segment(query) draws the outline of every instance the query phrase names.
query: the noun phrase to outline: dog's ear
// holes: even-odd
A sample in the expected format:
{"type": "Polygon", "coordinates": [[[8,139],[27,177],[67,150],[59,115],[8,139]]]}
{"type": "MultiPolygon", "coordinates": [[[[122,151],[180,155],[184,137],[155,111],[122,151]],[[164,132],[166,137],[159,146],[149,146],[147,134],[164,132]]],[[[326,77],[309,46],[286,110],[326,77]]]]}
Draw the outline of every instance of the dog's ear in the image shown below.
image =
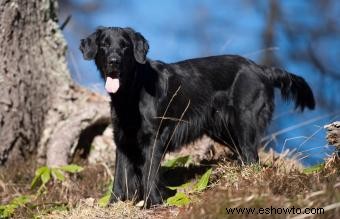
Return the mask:
{"type": "Polygon", "coordinates": [[[83,58],[86,60],[89,60],[94,59],[97,53],[98,47],[96,41],[98,33],[100,30],[101,29],[97,29],[96,32],[93,33],[85,39],[81,39],[80,49],[83,54],[83,58]]]}
{"type": "Polygon", "coordinates": [[[134,54],[134,56],[137,62],[141,64],[145,64],[146,60],[146,55],[149,49],[149,45],[147,41],[140,33],[136,32],[131,28],[124,28],[124,29],[128,34],[133,44],[134,54]]]}

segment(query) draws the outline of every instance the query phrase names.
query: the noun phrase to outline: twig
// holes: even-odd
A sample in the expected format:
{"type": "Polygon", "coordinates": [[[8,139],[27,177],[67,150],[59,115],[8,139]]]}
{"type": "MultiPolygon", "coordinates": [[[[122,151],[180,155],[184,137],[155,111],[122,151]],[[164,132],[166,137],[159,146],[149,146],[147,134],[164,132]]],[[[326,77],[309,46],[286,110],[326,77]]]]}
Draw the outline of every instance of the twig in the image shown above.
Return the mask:
{"type": "Polygon", "coordinates": [[[67,17],[60,27],[61,30],[63,30],[69,22],[72,16],[73,15],[68,15],[67,17]]]}
{"type": "MultiPolygon", "coordinates": [[[[160,129],[163,122],[163,119],[161,119],[160,123],[157,130],[154,142],[152,148],[151,160],[150,162],[149,171],[146,184],[148,182],[149,182],[151,171],[151,169],[153,161],[154,151],[156,144],[160,129]]],[[[180,85],[173,95],[170,100],[162,116],[162,117],[166,117],[165,116],[173,100],[177,95],[179,90],[180,90],[181,86],[180,85]]],[[[146,201],[146,203],[149,195],[147,195],[146,201]]],[[[147,189],[148,191],[148,187],[147,185],[147,189]]],[[[151,192],[151,189],[150,190],[151,192]]]]}
{"type": "Polygon", "coordinates": [[[303,138],[307,139],[306,138],[308,137],[304,136],[296,136],[298,137],[287,138],[285,139],[281,152],[281,154],[284,150],[287,142],[293,140],[303,138]]]}
{"type": "Polygon", "coordinates": [[[297,154],[298,156],[303,154],[303,153],[317,149],[324,148],[328,147],[327,143],[326,145],[314,147],[307,149],[308,150],[298,151],[297,154]]]}
{"type": "Polygon", "coordinates": [[[320,127],[320,128],[307,138],[298,146],[297,150],[298,152],[301,147],[303,145],[311,139],[319,132],[324,128],[322,127],[320,127]]]}
{"type": "Polygon", "coordinates": [[[271,47],[263,49],[262,49],[252,52],[244,54],[242,55],[246,57],[247,57],[258,54],[269,51],[275,51],[279,50],[279,47],[271,47]]]}
{"type": "Polygon", "coordinates": [[[289,127],[276,132],[266,136],[267,137],[262,138],[262,141],[270,140],[272,137],[280,135],[293,130],[305,126],[322,119],[335,115],[339,114],[340,112],[337,112],[329,114],[320,116],[306,121],[299,124],[295,125],[289,127]]]}
{"type": "MultiPolygon", "coordinates": [[[[174,135],[179,125],[179,123],[177,123],[175,128],[169,140],[168,141],[168,142],[162,155],[162,157],[164,157],[169,145],[170,145],[170,141],[171,142],[174,135]]],[[[181,121],[183,117],[190,105],[190,100],[189,100],[187,105],[183,112],[182,113],[180,117],[180,119],[181,121]]],[[[148,193],[146,200],[147,201],[151,193],[151,187],[153,186],[151,186],[148,193]]],[[[157,174],[161,165],[161,162],[160,162],[157,168],[156,173],[157,174]]],[[[152,171],[150,171],[151,169],[151,164],[150,166],[149,173],[152,171]]],[[[149,181],[149,178],[150,174],[149,174],[148,179],[149,181]]]]}
{"type": "Polygon", "coordinates": [[[102,162],[100,164],[106,169],[107,173],[113,182],[114,177],[112,173],[111,172],[110,168],[108,167],[106,163],[102,162]]]}
{"type": "Polygon", "coordinates": [[[188,123],[189,125],[189,121],[177,119],[178,118],[168,117],[155,117],[153,118],[159,119],[170,120],[175,121],[188,123]]]}

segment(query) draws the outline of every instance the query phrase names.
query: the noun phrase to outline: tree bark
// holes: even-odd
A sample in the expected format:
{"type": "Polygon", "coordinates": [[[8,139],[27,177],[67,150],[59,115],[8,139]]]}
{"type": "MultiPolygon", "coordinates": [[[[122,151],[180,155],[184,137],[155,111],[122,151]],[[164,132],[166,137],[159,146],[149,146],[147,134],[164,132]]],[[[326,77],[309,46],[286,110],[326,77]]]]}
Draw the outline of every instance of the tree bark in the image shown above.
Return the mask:
{"type": "Polygon", "coordinates": [[[272,50],[273,47],[275,47],[275,42],[276,38],[275,33],[275,27],[278,20],[280,16],[280,9],[279,2],[276,0],[270,0],[269,3],[269,8],[267,13],[266,22],[263,34],[263,44],[265,49],[263,55],[261,63],[266,65],[273,66],[279,66],[279,62],[272,50]]]}
{"type": "Polygon", "coordinates": [[[0,85],[1,89],[0,102],[0,164],[18,159],[27,158],[31,155],[37,153],[40,162],[45,162],[49,165],[64,165],[72,155],[74,147],[78,144],[79,138],[84,130],[96,131],[97,127],[108,126],[110,120],[109,105],[104,97],[80,87],[73,83],[67,68],[65,54],[67,48],[57,22],[57,0],[37,0],[33,1],[11,0],[0,0],[0,85]]]}

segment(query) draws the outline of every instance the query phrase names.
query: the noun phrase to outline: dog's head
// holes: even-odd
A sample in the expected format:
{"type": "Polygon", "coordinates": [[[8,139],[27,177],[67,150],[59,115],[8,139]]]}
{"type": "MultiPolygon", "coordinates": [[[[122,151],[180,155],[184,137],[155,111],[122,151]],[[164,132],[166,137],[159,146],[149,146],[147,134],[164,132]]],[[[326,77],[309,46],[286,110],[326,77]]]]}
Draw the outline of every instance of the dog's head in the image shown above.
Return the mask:
{"type": "Polygon", "coordinates": [[[141,34],[136,32],[130,28],[106,27],[100,27],[93,33],[86,38],[81,40],[80,49],[82,52],[85,60],[95,60],[96,64],[106,81],[105,88],[110,93],[115,93],[119,89],[120,83],[124,77],[126,75],[133,70],[137,63],[141,64],[145,64],[146,60],[146,55],[150,46],[141,34]]]}

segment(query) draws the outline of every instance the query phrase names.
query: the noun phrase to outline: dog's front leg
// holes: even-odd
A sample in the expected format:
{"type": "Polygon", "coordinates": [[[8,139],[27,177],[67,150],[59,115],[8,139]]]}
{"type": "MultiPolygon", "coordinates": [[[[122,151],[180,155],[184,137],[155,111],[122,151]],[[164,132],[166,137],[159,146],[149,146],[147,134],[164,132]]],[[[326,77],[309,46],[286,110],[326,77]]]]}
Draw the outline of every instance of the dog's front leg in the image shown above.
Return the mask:
{"type": "Polygon", "coordinates": [[[143,191],[141,184],[141,173],[140,166],[142,162],[140,154],[135,143],[127,136],[117,139],[116,142],[117,146],[116,151],[116,161],[114,179],[113,191],[111,197],[111,203],[120,200],[138,200],[142,198],[143,191]]]}
{"type": "Polygon", "coordinates": [[[144,201],[144,205],[148,207],[152,205],[160,204],[163,200],[162,197],[162,193],[163,189],[159,184],[159,174],[162,156],[163,155],[162,144],[157,144],[152,141],[149,145],[147,145],[144,149],[145,162],[143,168],[143,179],[144,201]]]}

